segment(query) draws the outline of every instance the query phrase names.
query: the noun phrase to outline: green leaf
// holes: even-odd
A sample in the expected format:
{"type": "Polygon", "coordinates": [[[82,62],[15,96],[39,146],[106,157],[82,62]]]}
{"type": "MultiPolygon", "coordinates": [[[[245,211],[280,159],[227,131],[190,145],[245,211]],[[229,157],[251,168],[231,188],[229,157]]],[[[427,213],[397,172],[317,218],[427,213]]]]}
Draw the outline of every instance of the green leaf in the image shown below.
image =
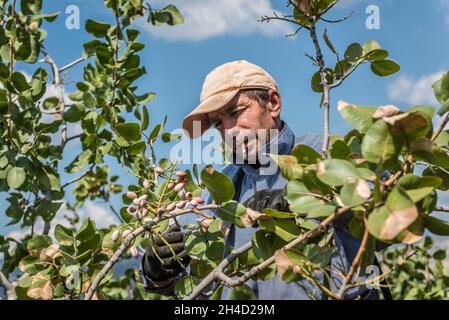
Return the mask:
{"type": "Polygon", "coordinates": [[[145,131],[148,127],[149,123],[149,117],[148,108],[144,105],[142,108],[142,116],[141,131],[145,131]]]}
{"type": "Polygon", "coordinates": [[[141,138],[141,133],[139,124],[135,123],[121,123],[123,124],[118,124],[115,128],[116,133],[118,137],[122,138],[125,141],[131,144],[131,143],[139,141],[141,138]]]}
{"type": "Polygon", "coordinates": [[[77,122],[81,120],[84,117],[85,113],[85,109],[83,104],[78,103],[71,106],[65,111],[63,115],[63,119],[68,122],[77,122]]]}
{"type": "Polygon", "coordinates": [[[382,120],[377,120],[370,128],[367,132],[362,142],[362,155],[369,161],[375,163],[384,162],[391,159],[396,158],[403,144],[403,138],[401,134],[391,132],[387,123],[382,120]]]}
{"type": "MultiPolygon", "coordinates": [[[[435,82],[432,86],[433,87],[435,96],[439,103],[443,105],[446,105],[446,107],[449,107],[448,103],[449,101],[449,72],[446,72],[440,79],[435,82]]],[[[439,114],[442,115],[446,112],[447,112],[447,108],[444,108],[440,109],[439,114]]]]}
{"type": "Polygon", "coordinates": [[[42,8],[42,0],[21,0],[21,8],[22,12],[26,15],[38,15],[40,12],[42,8]]]}
{"type": "Polygon", "coordinates": [[[102,38],[106,36],[109,29],[111,27],[110,24],[96,21],[91,19],[87,19],[85,26],[87,32],[93,36],[97,38],[102,38]]]}
{"type": "Polygon", "coordinates": [[[373,122],[373,115],[377,108],[373,107],[363,106],[358,106],[347,103],[343,101],[338,101],[338,110],[340,114],[348,123],[352,125],[352,127],[358,130],[363,133],[367,132],[370,127],[372,126],[373,122]]]}
{"type": "Polygon", "coordinates": [[[403,231],[413,224],[418,217],[418,212],[416,207],[406,193],[400,187],[396,186],[389,195],[387,199],[386,205],[376,209],[368,216],[368,229],[371,234],[379,240],[390,241],[394,239],[403,231]]]}
{"type": "Polygon", "coordinates": [[[290,212],[283,212],[279,211],[269,208],[265,208],[264,210],[263,208],[263,213],[264,213],[269,216],[272,217],[280,219],[294,218],[296,215],[290,212]]]}
{"type": "Polygon", "coordinates": [[[169,142],[176,141],[182,137],[182,135],[180,134],[174,134],[166,132],[162,134],[162,141],[166,143],[169,142]]]}
{"type": "Polygon", "coordinates": [[[63,246],[72,246],[73,244],[74,239],[73,230],[69,229],[59,224],[55,227],[54,231],[54,235],[57,241],[63,246]]]}
{"type": "Polygon", "coordinates": [[[52,241],[51,237],[44,235],[36,235],[38,236],[34,236],[31,240],[28,241],[27,246],[28,251],[36,250],[45,248],[49,247],[52,243],[52,241]]]}
{"type": "Polygon", "coordinates": [[[292,155],[296,158],[298,163],[301,164],[315,164],[323,159],[322,155],[317,152],[316,150],[311,147],[307,145],[305,145],[299,144],[294,147],[292,151],[292,155]]]}
{"type": "Polygon", "coordinates": [[[282,219],[274,219],[275,223],[275,229],[274,233],[282,239],[287,242],[289,242],[293,240],[298,237],[300,233],[300,229],[292,220],[282,219]]]}
{"type": "Polygon", "coordinates": [[[12,83],[17,90],[21,92],[31,89],[31,87],[28,83],[25,76],[20,72],[14,72],[11,77],[11,79],[12,83]]]}
{"type": "Polygon", "coordinates": [[[211,195],[213,200],[218,204],[224,203],[233,199],[235,192],[234,186],[232,181],[225,175],[221,173],[214,169],[211,165],[206,165],[201,172],[201,179],[204,184],[211,195]]]}
{"type": "Polygon", "coordinates": [[[369,53],[365,55],[364,56],[365,59],[369,61],[378,61],[385,60],[389,55],[388,51],[383,49],[377,49],[373,50],[369,53]]]}
{"type": "Polygon", "coordinates": [[[192,292],[195,287],[194,278],[190,276],[185,276],[177,281],[175,286],[174,291],[177,297],[182,298],[183,298],[187,296],[192,293],[192,292]]]}
{"type": "Polygon", "coordinates": [[[19,167],[13,167],[8,171],[7,180],[9,186],[14,189],[18,189],[24,182],[26,177],[26,174],[24,169],[19,167]]]}
{"type": "Polygon", "coordinates": [[[349,161],[337,159],[332,159],[320,162],[317,167],[317,176],[320,180],[326,184],[334,186],[340,186],[349,183],[353,182],[359,179],[359,174],[357,170],[352,163],[349,162],[349,161]]]}
{"type": "Polygon", "coordinates": [[[205,254],[207,258],[213,261],[220,262],[223,260],[225,247],[224,240],[223,239],[210,242],[206,249],[205,254]]]}
{"type": "Polygon", "coordinates": [[[83,222],[79,230],[76,234],[76,236],[75,236],[77,240],[85,241],[89,239],[93,236],[94,236],[96,230],[95,223],[91,218],[86,218],[83,222]]]}
{"type": "Polygon", "coordinates": [[[380,61],[373,61],[371,64],[371,68],[372,72],[379,76],[383,77],[391,75],[399,71],[400,70],[400,66],[395,62],[390,60],[382,60],[380,61]]]}
{"type": "MultiPolygon", "coordinates": [[[[311,81],[311,86],[312,90],[316,92],[321,93],[323,92],[323,84],[322,84],[320,71],[318,71],[312,76],[311,81]]],[[[334,72],[331,68],[327,68],[325,69],[326,79],[328,84],[332,84],[334,80],[334,72]]]]}
{"type": "Polygon", "coordinates": [[[244,284],[233,288],[229,294],[229,300],[256,300],[257,298],[252,289],[247,285],[244,284]]]}
{"type": "Polygon", "coordinates": [[[188,254],[193,258],[199,260],[201,260],[203,257],[207,248],[206,239],[201,235],[192,232],[186,237],[185,244],[185,248],[188,254]]]}
{"type": "Polygon", "coordinates": [[[44,100],[43,105],[44,109],[49,110],[56,108],[59,102],[59,99],[56,97],[50,97],[44,100]]]}
{"type": "Polygon", "coordinates": [[[425,227],[432,233],[441,236],[449,236],[449,223],[446,221],[430,216],[425,215],[424,217],[425,221],[425,227]]]}
{"type": "Polygon", "coordinates": [[[252,247],[254,254],[259,260],[263,261],[269,258],[273,255],[275,251],[274,244],[276,236],[272,233],[263,231],[264,230],[258,230],[253,234],[252,241],[252,247]]]}
{"type": "Polygon", "coordinates": [[[246,209],[245,207],[234,200],[232,200],[221,204],[219,208],[218,209],[218,215],[224,220],[232,222],[232,223],[241,228],[245,228],[240,218],[242,216],[246,213],[246,209]]]}
{"type": "Polygon", "coordinates": [[[155,11],[153,11],[151,16],[150,17],[151,21],[154,25],[158,26],[162,24],[167,24],[172,26],[175,25],[180,24],[184,22],[184,19],[182,15],[176,7],[172,5],[167,6],[161,10],[155,11]]]}
{"type": "Polygon", "coordinates": [[[441,179],[442,183],[439,187],[436,187],[440,190],[445,191],[449,190],[449,173],[444,170],[440,168],[434,167],[430,167],[426,169],[425,169],[422,174],[424,176],[429,176],[438,177],[441,179]]]}
{"type": "Polygon", "coordinates": [[[351,152],[351,151],[348,146],[344,141],[338,140],[332,144],[331,152],[330,150],[331,158],[336,159],[343,159],[343,160],[348,158],[351,152]]]}
{"type": "Polygon", "coordinates": [[[345,52],[344,56],[345,60],[346,60],[351,63],[355,63],[358,60],[363,56],[363,50],[360,44],[358,43],[354,43],[350,45],[349,45],[345,52]]]}
{"type": "Polygon", "coordinates": [[[335,54],[337,53],[327,34],[327,30],[325,28],[325,31],[323,33],[323,38],[326,44],[331,51],[335,54]]]}
{"type": "Polygon", "coordinates": [[[340,193],[342,202],[347,206],[354,206],[359,205],[363,203],[370,197],[371,193],[368,183],[364,180],[360,179],[355,182],[343,185],[340,193]]]}
{"type": "Polygon", "coordinates": [[[445,169],[449,169],[449,156],[447,151],[431,142],[430,138],[423,138],[418,140],[411,144],[411,149],[412,153],[416,160],[424,160],[432,165],[440,167],[445,169]]]}
{"type": "Polygon", "coordinates": [[[414,203],[416,203],[425,198],[425,197],[433,192],[435,188],[439,187],[442,183],[442,179],[438,177],[433,177],[429,176],[425,177],[421,177],[411,174],[407,174],[398,180],[397,185],[404,189],[407,194],[414,203]]]}
{"type": "Polygon", "coordinates": [[[302,168],[298,163],[296,157],[288,155],[267,154],[276,162],[276,163],[280,169],[281,173],[281,174],[285,179],[289,180],[300,179],[302,175],[303,171],[302,168]]]}

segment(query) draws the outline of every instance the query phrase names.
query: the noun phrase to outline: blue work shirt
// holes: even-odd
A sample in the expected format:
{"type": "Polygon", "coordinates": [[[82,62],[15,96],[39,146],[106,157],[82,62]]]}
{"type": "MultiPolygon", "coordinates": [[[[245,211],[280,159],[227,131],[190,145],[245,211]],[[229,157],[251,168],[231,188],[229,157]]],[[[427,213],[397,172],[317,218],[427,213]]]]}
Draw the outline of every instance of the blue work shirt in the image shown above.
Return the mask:
{"type": "MultiPolygon", "coordinates": [[[[221,171],[233,180],[236,190],[240,189],[239,202],[243,203],[258,191],[268,189],[284,189],[288,181],[280,173],[278,167],[274,174],[269,175],[261,174],[262,167],[258,169],[248,164],[229,164],[221,171]],[[242,179],[241,170],[244,174],[242,179]]],[[[295,283],[288,283],[280,279],[277,274],[271,279],[266,281],[256,280],[250,280],[245,283],[252,288],[258,299],[271,300],[282,300],[286,299],[293,300],[328,299],[318,287],[306,280],[295,283]]],[[[335,275],[340,271],[347,273],[352,262],[355,257],[362,241],[351,236],[347,231],[334,227],[334,237],[338,253],[333,256],[331,260],[332,267],[331,276],[333,291],[337,292],[342,280],[341,276],[335,275]]],[[[304,134],[296,136],[287,124],[283,121],[283,127],[280,133],[273,138],[268,144],[277,144],[277,153],[281,155],[291,154],[293,147],[298,144],[307,145],[320,152],[322,145],[322,134],[304,134]]],[[[258,229],[257,227],[243,228],[232,226],[226,240],[226,247],[238,248],[250,241],[253,235],[258,229]]],[[[346,298],[352,298],[363,293],[364,299],[378,299],[379,295],[376,289],[369,290],[364,287],[358,287],[347,291],[346,298]]],[[[197,216],[191,214],[182,219],[180,223],[192,223],[197,216]]],[[[206,190],[202,196],[208,203],[212,203],[212,199],[206,190]]],[[[222,299],[227,299],[229,292],[229,288],[224,287],[222,299]]],[[[364,280],[363,274],[358,278],[359,282],[364,280]]],[[[322,279],[322,275],[317,277],[322,279]]]]}
{"type": "MultiPolygon", "coordinates": [[[[237,191],[240,183],[240,193],[239,202],[243,203],[258,191],[268,189],[284,189],[288,181],[280,173],[279,168],[273,175],[266,175],[260,172],[263,168],[258,169],[248,164],[230,164],[224,168],[222,172],[232,179],[237,191]],[[244,170],[243,180],[237,171],[244,170]]],[[[265,281],[258,280],[256,281],[250,280],[245,283],[252,288],[258,299],[277,300],[286,299],[305,300],[326,298],[318,287],[305,280],[299,284],[282,281],[277,274],[272,279],[265,281]]],[[[340,276],[336,276],[335,272],[342,271],[346,274],[360,246],[361,240],[355,238],[345,231],[334,227],[334,236],[338,252],[332,259],[332,281],[336,293],[342,280],[340,276]]],[[[304,134],[296,136],[288,125],[283,121],[283,127],[280,133],[271,140],[269,144],[277,143],[277,154],[286,155],[290,154],[295,145],[301,144],[309,146],[321,153],[323,139],[321,134],[304,134]]],[[[226,240],[226,247],[239,248],[251,240],[258,228],[240,228],[233,226],[226,240]]],[[[378,290],[372,290],[368,293],[366,288],[362,287],[347,292],[348,299],[364,292],[367,298],[378,298],[378,290]]],[[[202,196],[210,203],[212,202],[211,196],[206,193],[202,196]]],[[[222,298],[227,298],[229,290],[224,288],[222,298]]],[[[363,275],[358,281],[363,281],[363,275]]]]}

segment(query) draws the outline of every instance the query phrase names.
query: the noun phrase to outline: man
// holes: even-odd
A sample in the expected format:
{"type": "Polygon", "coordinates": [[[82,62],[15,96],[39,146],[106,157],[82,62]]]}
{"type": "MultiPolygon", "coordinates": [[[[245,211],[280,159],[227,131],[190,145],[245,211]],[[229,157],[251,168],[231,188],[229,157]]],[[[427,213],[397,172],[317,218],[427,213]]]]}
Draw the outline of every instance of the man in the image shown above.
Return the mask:
{"type": "MultiPolygon", "coordinates": [[[[296,137],[291,129],[280,117],[282,105],[278,87],[274,79],[263,69],[246,61],[234,61],[220,66],[211,71],[206,78],[201,92],[200,105],[191,112],[183,121],[183,127],[191,138],[195,138],[212,126],[220,131],[221,136],[232,149],[234,162],[226,167],[222,172],[232,179],[237,190],[235,199],[246,206],[258,211],[268,208],[288,211],[288,205],[282,196],[286,182],[277,168],[273,174],[265,174],[268,163],[262,161],[260,150],[267,150],[271,153],[290,154],[296,144],[305,144],[319,151],[322,144],[321,136],[305,134],[296,137]],[[252,139],[238,139],[243,136],[248,137],[248,132],[253,132],[252,139]]],[[[158,240],[156,248],[146,250],[142,265],[144,282],[149,291],[164,293],[170,293],[177,276],[185,270],[170,256],[168,249],[162,242],[158,240]],[[154,249],[164,260],[163,264],[154,256],[154,249]]],[[[259,299],[324,299],[324,295],[316,286],[307,281],[302,281],[301,285],[281,281],[277,275],[269,281],[247,281],[259,299]]],[[[360,246],[360,240],[353,238],[345,229],[334,226],[334,236],[338,252],[332,260],[333,270],[344,267],[346,273],[360,246]]],[[[250,241],[257,228],[236,228],[232,226],[226,241],[226,246],[237,248],[250,241]]],[[[190,261],[183,245],[183,233],[175,227],[171,227],[165,234],[168,242],[172,244],[175,251],[186,264],[190,261]]],[[[351,290],[347,296],[349,298],[359,295],[366,299],[379,299],[377,290],[369,290],[363,287],[351,290]]],[[[337,288],[342,278],[336,275],[333,285],[337,288]]],[[[226,291],[222,296],[226,299],[226,291]]]]}

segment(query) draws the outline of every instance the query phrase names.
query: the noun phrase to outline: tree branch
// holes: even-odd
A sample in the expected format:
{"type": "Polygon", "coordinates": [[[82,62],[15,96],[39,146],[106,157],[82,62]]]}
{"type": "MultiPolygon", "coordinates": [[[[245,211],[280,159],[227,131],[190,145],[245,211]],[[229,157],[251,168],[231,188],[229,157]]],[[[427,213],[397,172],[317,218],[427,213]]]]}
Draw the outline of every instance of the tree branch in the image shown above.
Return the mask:
{"type": "Polygon", "coordinates": [[[60,68],[59,71],[60,73],[76,65],[81,62],[82,62],[87,59],[83,57],[81,57],[68,64],[60,68]]]}
{"type": "Polygon", "coordinates": [[[316,32],[316,21],[312,19],[310,27],[310,35],[313,41],[316,53],[316,61],[318,62],[321,81],[323,88],[322,107],[323,105],[323,139],[322,150],[325,154],[328,149],[329,145],[330,134],[329,129],[329,117],[330,95],[330,88],[326,76],[324,59],[322,53],[316,32]]]}
{"type": "Polygon", "coordinates": [[[6,295],[8,300],[16,300],[17,298],[17,296],[15,292],[15,285],[13,285],[3,273],[4,272],[0,271],[0,287],[2,287],[5,289],[6,295]]]}
{"type": "Polygon", "coordinates": [[[356,269],[359,265],[363,254],[365,252],[367,243],[369,236],[368,228],[366,226],[366,221],[365,223],[365,229],[361,244],[355,258],[354,259],[352,263],[349,271],[347,275],[344,277],[343,282],[337,295],[338,299],[343,299],[345,293],[347,289],[348,284],[352,279],[356,269]]]}
{"type": "Polygon", "coordinates": [[[321,20],[328,23],[337,23],[342,22],[348,19],[353,15],[354,11],[351,11],[349,14],[342,18],[341,19],[333,20],[326,19],[322,17],[320,17],[320,21],[321,20]]]}
{"type": "Polygon", "coordinates": [[[448,212],[449,214],[449,207],[441,206],[439,206],[435,208],[434,211],[441,212],[448,212]]]}
{"type": "Polygon", "coordinates": [[[85,171],[82,175],[67,182],[61,187],[63,189],[69,185],[74,183],[80,180],[90,173],[93,169],[95,165],[95,163],[91,165],[90,168],[85,171]]]}
{"type": "Polygon", "coordinates": [[[62,147],[64,148],[66,144],[70,141],[81,137],[82,135],[83,134],[78,134],[73,136],[72,136],[68,138],[66,138],[66,139],[63,143],[62,147]]]}
{"type": "MultiPolygon", "coordinates": [[[[150,231],[153,226],[162,221],[177,217],[178,216],[193,212],[193,207],[188,209],[180,210],[171,214],[157,217],[151,220],[145,225],[137,228],[123,239],[122,243],[102,269],[93,280],[83,300],[91,300],[97,288],[100,284],[102,280],[113,266],[128,249],[134,240],[138,236],[146,231],[150,231]]],[[[217,209],[218,205],[213,204],[211,205],[200,206],[195,209],[204,210],[217,209]]]]}
{"type": "Polygon", "coordinates": [[[67,123],[63,119],[63,115],[65,107],[65,103],[64,96],[63,86],[60,75],[60,71],[56,63],[50,55],[46,51],[42,50],[42,52],[45,56],[44,61],[50,65],[51,67],[54,80],[54,84],[58,97],[58,103],[56,109],[56,119],[62,119],[61,146],[65,146],[67,138],[67,123]]]}
{"type": "Polygon", "coordinates": [[[449,121],[449,113],[448,113],[445,118],[440,125],[438,129],[434,133],[431,140],[434,141],[436,140],[441,133],[445,128],[449,121]]]}
{"type": "MultiPolygon", "coordinates": [[[[206,288],[214,281],[219,278],[221,280],[229,287],[234,287],[242,284],[275,262],[275,255],[266,260],[258,265],[253,267],[241,276],[235,279],[231,279],[223,273],[223,270],[236,258],[250,249],[253,243],[249,242],[235,250],[228,256],[205,278],[199,284],[192,292],[189,296],[185,297],[184,300],[193,300],[206,288]]],[[[339,216],[351,210],[351,207],[343,207],[334,214],[325,219],[315,228],[307,232],[302,234],[279,250],[286,250],[294,247],[308,239],[315,237],[324,232],[331,223],[339,216]]]]}

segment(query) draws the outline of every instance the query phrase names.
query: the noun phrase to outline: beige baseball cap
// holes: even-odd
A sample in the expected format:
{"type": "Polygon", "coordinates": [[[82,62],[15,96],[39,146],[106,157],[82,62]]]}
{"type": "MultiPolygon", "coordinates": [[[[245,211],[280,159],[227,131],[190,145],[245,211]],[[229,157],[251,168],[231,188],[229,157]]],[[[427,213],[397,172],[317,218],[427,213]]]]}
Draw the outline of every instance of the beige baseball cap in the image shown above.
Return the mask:
{"type": "Polygon", "coordinates": [[[217,67],[210,72],[206,77],[202,87],[200,98],[200,104],[189,114],[183,119],[183,128],[187,131],[189,138],[195,138],[202,135],[210,126],[208,118],[206,114],[220,109],[230,102],[242,89],[274,89],[278,91],[278,87],[276,81],[264,70],[260,67],[245,60],[240,60],[227,63],[217,67]],[[201,124],[201,130],[193,130],[194,121],[199,121],[201,124]]]}

